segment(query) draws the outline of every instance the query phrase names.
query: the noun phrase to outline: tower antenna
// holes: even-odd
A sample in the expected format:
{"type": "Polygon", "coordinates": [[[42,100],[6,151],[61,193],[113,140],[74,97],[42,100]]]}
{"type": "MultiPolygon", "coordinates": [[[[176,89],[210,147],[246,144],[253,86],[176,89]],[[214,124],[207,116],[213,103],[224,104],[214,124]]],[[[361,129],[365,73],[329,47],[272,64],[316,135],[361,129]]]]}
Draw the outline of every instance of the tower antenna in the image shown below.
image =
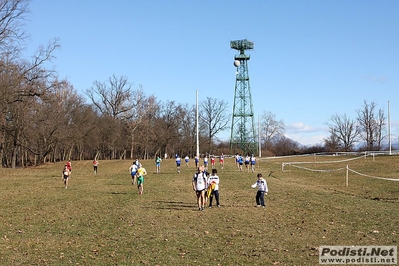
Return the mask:
{"type": "Polygon", "coordinates": [[[255,154],[258,150],[254,119],[254,115],[248,70],[248,61],[251,57],[245,54],[245,50],[253,50],[254,46],[253,42],[246,39],[242,40],[230,41],[230,47],[240,52],[235,56],[234,65],[237,68],[236,73],[235,90],[233,110],[232,124],[231,128],[230,149],[236,152],[241,152],[244,154],[255,154]]]}

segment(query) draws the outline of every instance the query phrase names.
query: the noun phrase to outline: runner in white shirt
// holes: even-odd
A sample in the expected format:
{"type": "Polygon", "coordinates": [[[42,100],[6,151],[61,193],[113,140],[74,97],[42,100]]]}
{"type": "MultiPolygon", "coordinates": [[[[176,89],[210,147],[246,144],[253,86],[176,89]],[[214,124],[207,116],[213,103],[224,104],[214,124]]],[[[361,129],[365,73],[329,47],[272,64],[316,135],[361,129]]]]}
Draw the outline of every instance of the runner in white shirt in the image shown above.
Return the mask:
{"type": "Polygon", "coordinates": [[[135,162],[132,162],[134,163],[130,166],[129,171],[130,175],[131,173],[132,181],[132,185],[136,184],[137,174],[136,176],[138,167],[135,162]]]}
{"type": "Polygon", "coordinates": [[[199,166],[197,172],[194,176],[192,180],[192,185],[193,189],[196,193],[198,206],[199,210],[202,211],[204,210],[205,198],[205,191],[207,187],[207,179],[206,175],[204,171],[204,166],[199,166]]]}
{"type": "Polygon", "coordinates": [[[258,180],[250,187],[255,188],[257,187],[258,189],[256,196],[256,201],[257,207],[261,207],[265,208],[264,195],[267,195],[268,191],[268,188],[266,180],[263,178],[261,173],[257,174],[258,180]]]}

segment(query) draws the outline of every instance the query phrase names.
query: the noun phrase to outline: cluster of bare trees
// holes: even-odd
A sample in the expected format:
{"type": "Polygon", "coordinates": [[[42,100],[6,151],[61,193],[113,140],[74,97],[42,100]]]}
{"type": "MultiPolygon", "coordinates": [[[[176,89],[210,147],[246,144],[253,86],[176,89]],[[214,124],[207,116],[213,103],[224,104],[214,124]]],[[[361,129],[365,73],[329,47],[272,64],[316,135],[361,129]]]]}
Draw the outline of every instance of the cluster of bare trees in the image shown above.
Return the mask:
{"type": "MultiPolygon", "coordinates": [[[[0,156],[2,160],[2,165],[16,166],[18,158],[26,158],[28,153],[46,155],[45,146],[51,146],[54,131],[44,121],[54,114],[48,111],[54,100],[53,95],[59,95],[60,89],[64,88],[66,83],[58,81],[52,70],[46,69],[44,65],[53,58],[52,54],[59,46],[57,38],[44,47],[39,47],[29,61],[21,58],[22,45],[26,37],[23,26],[24,16],[27,11],[29,1],[19,0],[2,0],[0,4],[0,108],[0,156]],[[32,141],[33,136],[37,137],[37,142],[32,141]],[[43,129],[49,127],[47,131],[43,129]]],[[[22,162],[27,160],[23,159],[19,163],[24,166],[22,162]]]]}
{"type": "Polygon", "coordinates": [[[270,112],[264,112],[261,118],[260,129],[262,148],[263,154],[271,156],[276,155],[289,155],[301,153],[326,152],[365,150],[372,151],[377,150],[381,150],[383,142],[387,137],[387,131],[386,127],[387,119],[383,109],[377,109],[377,104],[373,102],[367,103],[365,100],[363,105],[360,109],[356,110],[357,116],[354,120],[350,118],[345,114],[341,115],[336,114],[332,116],[327,124],[330,136],[324,140],[324,143],[313,147],[303,147],[298,143],[284,136],[285,126],[283,120],[276,120],[276,115],[270,112]]]}
{"type": "Polygon", "coordinates": [[[332,116],[327,124],[330,134],[329,138],[325,139],[325,145],[329,151],[352,151],[357,143],[365,143],[358,148],[358,149],[372,151],[382,149],[382,141],[387,138],[386,126],[387,120],[384,112],[381,108],[377,110],[377,104],[373,102],[369,103],[365,102],[361,109],[356,110],[358,118],[352,119],[346,116],[346,114],[342,115],[336,114],[332,116]]]}
{"type": "MultiPolygon", "coordinates": [[[[86,98],[79,95],[67,80],[59,80],[55,71],[45,67],[54,57],[54,53],[60,46],[57,39],[50,41],[47,46],[39,47],[29,60],[20,57],[24,46],[25,34],[22,22],[30,0],[0,0],[0,157],[2,167],[13,167],[39,164],[44,162],[71,159],[79,160],[96,158],[101,159],[153,158],[157,155],[171,154],[188,155],[192,157],[196,154],[196,106],[169,101],[158,101],[154,95],[146,95],[141,85],[135,89],[125,76],[112,76],[105,81],[94,81],[92,87],[86,90],[86,98]]],[[[323,147],[313,147],[320,151],[352,151],[358,142],[366,143],[362,149],[373,150],[380,149],[385,136],[386,117],[382,109],[376,111],[376,104],[364,102],[364,108],[357,110],[357,119],[351,119],[344,115],[333,115],[328,123],[330,136],[326,139],[323,147]]],[[[199,142],[204,144],[200,152],[211,154],[229,153],[229,143],[220,141],[216,136],[229,128],[230,116],[227,111],[227,102],[209,97],[199,103],[199,142]]],[[[270,112],[264,112],[260,124],[262,150],[264,155],[286,155],[304,152],[300,144],[284,136],[285,126],[283,120],[277,120],[275,115],[270,112]]]]}
{"type": "MultiPolygon", "coordinates": [[[[73,87],[65,81],[61,82],[53,81],[45,86],[45,94],[27,97],[15,102],[7,102],[7,109],[1,109],[4,116],[2,131],[1,151],[4,166],[11,167],[42,163],[48,161],[53,161],[71,159],[79,160],[96,158],[101,159],[153,158],[157,155],[172,154],[188,155],[192,157],[196,154],[196,107],[169,101],[165,102],[157,101],[156,96],[146,96],[141,86],[136,89],[129,83],[126,77],[118,77],[114,75],[104,82],[95,81],[92,87],[85,92],[92,103],[87,104],[84,99],[75,92],[73,87]]],[[[228,117],[225,112],[227,103],[208,98],[200,103],[200,110],[202,114],[200,121],[200,141],[208,144],[206,153],[213,153],[215,135],[226,128],[228,117]]]]}
{"type": "MultiPolygon", "coordinates": [[[[196,107],[171,101],[162,102],[157,100],[153,95],[146,96],[141,86],[137,89],[133,90],[126,77],[120,77],[112,76],[106,83],[94,82],[94,86],[86,91],[93,104],[94,109],[98,111],[99,116],[103,118],[107,117],[110,121],[106,125],[112,125],[107,132],[110,137],[105,141],[110,147],[111,154],[107,154],[107,158],[151,158],[157,155],[171,154],[188,155],[192,157],[196,154],[196,107]]],[[[226,112],[227,103],[209,97],[199,103],[199,135],[201,143],[208,143],[207,147],[202,149],[203,153],[216,153],[213,149],[216,134],[226,129],[229,118],[226,112]]],[[[101,154],[106,154],[106,149],[101,149],[101,154]]]]}
{"type": "MultiPolygon", "coordinates": [[[[25,16],[28,11],[29,0],[0,0],[0,157],[2,167],[13,167],[39,164],[44,162],[71,159],[91,159],[96,157],[103,159],[149,157],[165,153],[176,153],[194,156],[196,144],[196,107],[171,101],[161,102],[153,96],[146,96],[140,85],[136,90],[125,76],[112,76],[106,82],[94,81],[92,88],[86,91],[87,97],[91,102],[87,104],[84,97],[80,96],[67,80],[59,80],[56,72],[46,67],[54,57],[54,53],[60,46],[57,39],[51,40],[47,46],[39,48],[29,61],[21,56],[26,38],[24,27],[25,16]]],[[[207,153],[212,152],[212,144],[217,133],[226,129],[229,117],[225,114],[227,103],[208,98],[201,103],[200,141],[208,144],[207,153]]]]}

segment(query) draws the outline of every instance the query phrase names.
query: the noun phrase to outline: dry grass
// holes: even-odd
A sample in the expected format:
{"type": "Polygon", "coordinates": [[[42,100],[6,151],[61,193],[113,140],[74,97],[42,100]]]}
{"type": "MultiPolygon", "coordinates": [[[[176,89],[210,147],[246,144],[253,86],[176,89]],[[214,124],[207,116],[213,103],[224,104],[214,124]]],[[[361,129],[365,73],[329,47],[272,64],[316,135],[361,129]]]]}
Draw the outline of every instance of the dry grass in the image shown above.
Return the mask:
{"type": "Polygon", "coordinates": [[[218,169],[221,180],[220,191],[222,208],[211,208],[201,212],[197,210],[194,193],[191,188],[191,179],[195,169],[182,167],[182,173],[177,174],[173,160],[162,161],[161,174],[155,174],[155,164],[152,160],[143,162],[149,173],[145,178],[144,194],[139,197],[136,186],[132,186],[128,171],[131,161],[100,161],[98,174],[94,175],[90,161],[74,162],[72,176],[68,189],[64,189],[61,177],[62,163],[50,164],[30,169],[0,169],[2,180],[0,190],[1,224],[0,259],[3,265],[239,265],[318,265],[318,247],[322,245],[397,245],[399,222],[397,218],[399,199],[399,182],[381,180],[349,173],[349,187],[345,186],[346,171],[314,172],[289,166],[282,172],[281,162],[310,161],[314,163],[300,166],[315,169],[335,169],[346,167],[367,175],[383,177],[398,177],[398,156],[369,158],[333,164],[320,161],[342,160],[347,157],[306,157],[263,160],[259,162],[260,170],[266,177],[273,170],[272,176],[267,177],[270,192],[266,199],[267,209],[255,208],[255,190],[249,186],[256,180],[256,173],[237,172],[232,159],[227,160],[225,170],[218,169]]]}

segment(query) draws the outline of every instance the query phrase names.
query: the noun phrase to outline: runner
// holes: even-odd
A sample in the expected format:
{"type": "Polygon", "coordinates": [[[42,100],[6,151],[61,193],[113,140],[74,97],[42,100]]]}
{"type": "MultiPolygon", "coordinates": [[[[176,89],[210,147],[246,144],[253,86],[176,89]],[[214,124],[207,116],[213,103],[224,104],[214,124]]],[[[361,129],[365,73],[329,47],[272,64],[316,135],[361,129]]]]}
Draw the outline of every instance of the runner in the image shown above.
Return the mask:
{"type": "Polygon", "coordinates": [[[202,211],[204,210],[205,200],[205,193],[207,182],[207,178],[205,173],[204,172],[204,166],[200,166],[199,168],[198,166],[197,172],[194,176],[192,180],[192,185],[193,189],[196,193],[197,199],[198,208],[201,212],[202,211]]]}
{"type": "Polygon", "coordinates": [[[256,171],[255,170],[256,158],[254,155],[254,154],[252,154],[251,159],[251,164],[252,172],[256,171]]]}
{"type": "Polygon", "coordinates": [[[213,155],[211,158],[211,168],[214,169],[215,167],[215,158],[213,155]]]}
{"type": "Polygon", "coordinates": [[[138,177],[137,182],[139,193],[139,195],[141,195],[143,194],[144,184],[144,176],[147,175],[146,169],[142,166],[137,169],[137,175],[138,177]]]}
{"type": "Polygon", "coordinates": [[[181,160],[180,156],[176,154],[176,162],[177,172],[180,173],[181,167],[181,160]]]}
{"type": "Polygon", "coordinates": [[[189,157],[187,154],[185,158],[186,167],[189,167],[189,157]]]}
{"type": "Polygon", "coordinates": [[[224,167],[224,154],[222,153],[219,159],[219,161],[221,169],[225,168],[224,167]]]}
{"type": "Polygon", "coordinates": [[[160,173],[160,168],[162,159],[158,156],[157,157],[155,163],[156,161],[156,173],[160,173]]]}
{"type": "Polygon", "coordinates": [[[70,178],[70,172],[67,164],[66,164],[63,169],[62,177],[64,182],[65,188],[66,190],[68,186],[69,176],[70,178]]]}
{"type": "Polygon", "coordinates": [[[98,168],[98,160],[97,162],[96,158],[94,158],[93,163],[94,173],[97,174],[98,168]]]}
{"type": "Polygon", "coordinates": [[[131,173],[132,181],[132,185],[135,185],[136,183],[137,176],[137,172],[138,166],[137,167],[136,162],[132,162],[134,163],[130,166],[129,171],[130,175],[131,173]]]}

